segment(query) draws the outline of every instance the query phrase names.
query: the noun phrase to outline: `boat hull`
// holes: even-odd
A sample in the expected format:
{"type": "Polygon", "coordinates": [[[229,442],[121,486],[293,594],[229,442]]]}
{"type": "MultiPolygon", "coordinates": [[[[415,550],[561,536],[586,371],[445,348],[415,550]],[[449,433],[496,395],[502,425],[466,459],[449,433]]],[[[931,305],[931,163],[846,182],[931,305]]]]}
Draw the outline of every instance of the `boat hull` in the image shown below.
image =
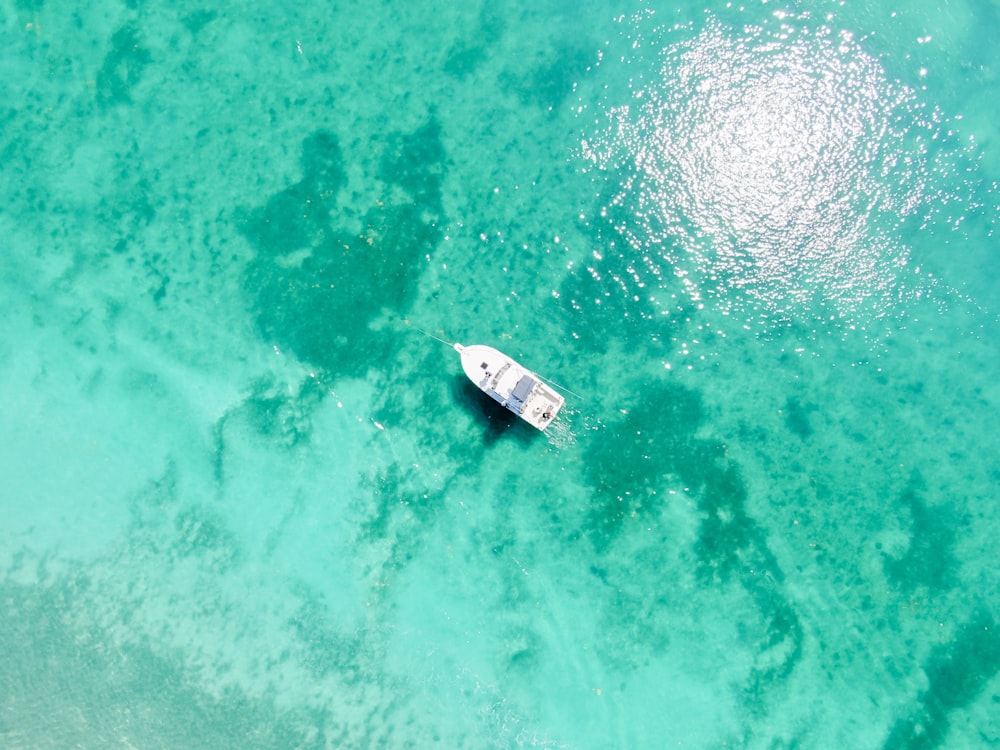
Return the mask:
{"type": "Polygon", "coordinates": [[[455,343],[454,348],[460,354],[463,369],[467,377],[484,393],[537,429],[544,430],[550,425],[565,402],[564,398],[537,375],[498,350],[488,346],[480,345],[463,346],[455,343]]]}

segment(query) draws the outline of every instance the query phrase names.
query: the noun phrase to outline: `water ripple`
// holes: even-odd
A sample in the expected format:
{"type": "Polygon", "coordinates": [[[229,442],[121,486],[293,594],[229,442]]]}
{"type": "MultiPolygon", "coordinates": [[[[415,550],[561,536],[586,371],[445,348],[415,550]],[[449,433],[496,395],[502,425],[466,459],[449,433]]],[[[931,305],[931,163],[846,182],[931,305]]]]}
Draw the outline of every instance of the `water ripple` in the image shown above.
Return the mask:
{"type": "Polygon", "coordinates": [[[632,70],[627,96],[606,95],[606,115],[583,140],[582,155],[597,168],[595,182],[606,185],[601,213],[630,246],[633,277],[621,281],[637,290],[681,284],[696,303],[710,300],[726,314],[736,313],[768,321],[831,319],[849,322],[886,315],[906,292],[908,250],[898,231],[903,222],[926,206],[928,192],[927,141],[936,137],[935,116],[925,117],[912,89],[888,80],[881,66],[846,32],[784,21],[771,28],[749,26],[734,30],[710,19],[703,29],[657,30],[647,39],[639,21],[625,21],[630,52],[602,63],[620,74],[620,63],[632,70]]]}

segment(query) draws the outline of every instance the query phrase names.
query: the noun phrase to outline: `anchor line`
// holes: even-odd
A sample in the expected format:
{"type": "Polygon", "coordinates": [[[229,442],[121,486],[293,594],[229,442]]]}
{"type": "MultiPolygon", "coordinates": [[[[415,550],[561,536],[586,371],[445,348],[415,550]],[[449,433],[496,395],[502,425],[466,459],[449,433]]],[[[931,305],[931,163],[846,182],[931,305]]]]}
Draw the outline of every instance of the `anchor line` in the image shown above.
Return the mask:
{"type": "Polygon", "coordinates": [[[439,337],[432,334],[417,326],[411,326],[416,330],[433,339],[450,347],[454,347],[454,342],[449,342],[439,337]]]}
{"type": "Polygon", "coordinates": [[[539,376],[542,380],[557,388],[564,391],[569,394],[583,401],[585,400],[583,397],[570,389],[550,379],[539,376]]]}

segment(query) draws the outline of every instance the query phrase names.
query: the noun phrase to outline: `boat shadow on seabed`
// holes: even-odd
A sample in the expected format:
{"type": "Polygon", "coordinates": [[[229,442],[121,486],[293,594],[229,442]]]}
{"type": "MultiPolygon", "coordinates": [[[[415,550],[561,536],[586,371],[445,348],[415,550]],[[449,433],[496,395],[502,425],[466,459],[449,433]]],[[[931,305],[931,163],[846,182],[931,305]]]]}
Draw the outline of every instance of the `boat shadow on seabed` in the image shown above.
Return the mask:
{"type": "Polygon", "coordinates": [[[527,446],[541,436],[540,432],[529,425],[516,414],[484,395],[467,377],[457,376],[453,378],[450,391],[455,403],[466,412],[476,424],[484,428],[483,438],[486,445],[492,445],[503,436],[508,436],[527,446]]]}

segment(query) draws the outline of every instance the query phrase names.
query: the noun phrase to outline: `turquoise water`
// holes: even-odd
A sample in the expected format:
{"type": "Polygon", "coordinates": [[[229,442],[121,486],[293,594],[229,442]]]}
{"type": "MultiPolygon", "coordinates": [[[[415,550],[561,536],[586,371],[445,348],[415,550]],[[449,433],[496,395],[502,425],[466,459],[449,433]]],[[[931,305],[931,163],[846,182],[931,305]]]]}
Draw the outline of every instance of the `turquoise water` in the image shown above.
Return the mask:
{"type": "Polygon", "coordinates": [[[14,748],[510,748],[880,748],[981,748],[1000,743],[1000,584],[997,573],[1000,278],[995,257],[1000,163],[995,42],[1000,8],[988,0],[870,6],[859,2],[639,3],[245,3],[228,6],[22,0],[2,3],[0,363],[0,470],[0,746],[14,748]],[[463,380],[457,356],[416,329],[453,341],[495,345],[577,393],[546,434],[510,421],[463,380]]]}

